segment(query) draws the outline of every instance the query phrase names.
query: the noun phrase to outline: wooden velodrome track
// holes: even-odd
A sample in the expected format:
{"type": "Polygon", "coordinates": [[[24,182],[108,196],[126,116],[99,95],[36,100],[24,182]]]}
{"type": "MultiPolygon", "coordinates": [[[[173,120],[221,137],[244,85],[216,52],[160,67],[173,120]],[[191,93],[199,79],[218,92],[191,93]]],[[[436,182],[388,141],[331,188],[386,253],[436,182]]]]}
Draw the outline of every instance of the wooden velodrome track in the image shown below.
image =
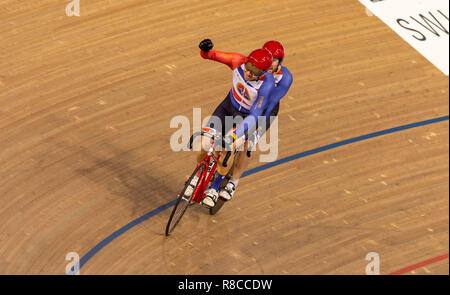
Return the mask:
{"type": "MultiPolygon", "coordinates": [[[[305,0],[262,1],[138,0],[116,1],[103,0],[81,1],[81,17],[66,17],[64,0],[0,0],[0,274],[65,274],[67,252],[77,252],[81,259],[81,274],[364,274],[368,252],[379,252],[382,275],[406,268],[401,274],[449,274],[449,127],[447,119],[358,141],[296,159],[242,178],[234,200],[213,217],[201,206],[190,209],[171,237],[164,237],[164,229],[171,209],[159,208],[174,199],[194,165],[194,152],[172,152],[169,144],[171,135],[177,130],[169,127],[172,118],[181,114],[191,119],[194,106],[201,108],[203,117],[209,116],[230,89],[231,73],[227,67],[201,58],[197,45],[205,36],[213,39],[216,49],[247,54],[271,38],[283,41],[287,52],[285,64],[295,76],[292,88],[282,102],[279,117],[279,159],[359,136],[449,115],[448,78],[375,17],[368,17],[359,1],[305,0]]],[[[261,166],[256,157],[250,168],[261,166]]]]}

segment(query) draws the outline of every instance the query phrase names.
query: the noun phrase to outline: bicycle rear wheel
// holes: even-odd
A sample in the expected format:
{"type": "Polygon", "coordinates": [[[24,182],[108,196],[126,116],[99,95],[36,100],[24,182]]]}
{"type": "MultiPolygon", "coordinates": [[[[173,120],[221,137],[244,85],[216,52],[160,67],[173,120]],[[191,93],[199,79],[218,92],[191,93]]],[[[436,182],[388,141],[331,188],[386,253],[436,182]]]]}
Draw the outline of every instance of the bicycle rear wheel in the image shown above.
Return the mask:
{"type": "Polygon", "coordinates": [[[215,215],[222,207],[226,201],[220,197],[219,197],[217,201],[216,202],[215,206],[209,209],[210,211],[210,215],[215,215]]]}
{"type": "Polygon", "coordinates": [[[194,193],[197,188],[199,184],[199,180],[206,168],[205,163],[201,163],[194,171],[191,176],[186,183],[183,190],[180,194],[169,218],[166,228],[165,233],[167,237],[173,231],[180,221],[189,206],[192,202],[193,196],[194,198],[194,193]],[[186,196],[186,192],[188,189],[192,192],[190,196],[186,196]],[[196,181],[193,179],[197,177],[196,181]]]}

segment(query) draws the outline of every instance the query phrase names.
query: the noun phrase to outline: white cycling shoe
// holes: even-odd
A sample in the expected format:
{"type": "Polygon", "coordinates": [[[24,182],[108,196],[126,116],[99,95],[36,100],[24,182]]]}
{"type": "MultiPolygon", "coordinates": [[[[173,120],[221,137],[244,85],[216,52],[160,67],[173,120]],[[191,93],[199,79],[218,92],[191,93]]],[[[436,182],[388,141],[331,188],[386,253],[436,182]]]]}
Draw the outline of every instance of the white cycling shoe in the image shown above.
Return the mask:
{"type": "Polygon", "coordinates": [[[229,183],[220,191],[219,196],[220,197],[226,201],[228,201],[232,199],[234,194],[236,190],[236,189],[235,185],[231,182],[227,182],[229,183]]]}
{"type": "Polygon", "coordinates": [[[206,195],[202,202],[203,205],[209,208],[210,208],[214,207],[217,201],[218,197],[218,193],[215,189],[211,188],[206,192],[206,195]]]}

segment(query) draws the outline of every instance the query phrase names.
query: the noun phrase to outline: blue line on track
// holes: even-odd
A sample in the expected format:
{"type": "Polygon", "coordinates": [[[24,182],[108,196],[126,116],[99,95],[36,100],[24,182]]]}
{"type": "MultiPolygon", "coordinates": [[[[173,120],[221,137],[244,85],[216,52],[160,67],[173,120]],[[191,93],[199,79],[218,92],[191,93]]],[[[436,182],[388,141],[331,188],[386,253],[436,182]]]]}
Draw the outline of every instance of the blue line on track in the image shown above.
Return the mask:
{"type": "Polygon", "coordinates": [[[130,229],[139,224],[145,221],[163,211],[175,205],[176,199],[172,201],[163,205],[152,211],[144,215],[133,221],[116,231],[98,244],[92,249],[84,256],[80,260],[80,268],[91,258],[103,248],[115,239],[130,229]]]}
{"type": "Polygon", "coordinates": [[[247,171],[243,173],[242,177],[243,177],[265,170],[269,168],[283,164],[300,158],[319,153],[328,150],[349,144],[392,133],[409,129],[430,124],[439,122],[449,120],[449,116],[441,117],[419,122],[401,126],[376,132],[361,136],[345,140],[328,145],[324,146],[300,153],[277,160],[254,168],[247,171]]]}
{"type": "MultiPolygon", "coordinates": [[[[245,172],[241,177],[245,177],[282,164],[304,157],[353,143],[384,135],[409,129],[418,127],[449,120],[449,115],[445,116],[401,126],[376,132],[361,136],[345,140],[296,154],[278,160],[273,162],[256,167],[245,172]]],[[[169,208],[175,205],[176,200],[174,200],[157,208],[129,223],[113,233],[98,244],[93,248],[84,256],[80,260],[80,269],[84,265],[96,254],[115,239],[135,226],[143,222],[169,208]]]]}

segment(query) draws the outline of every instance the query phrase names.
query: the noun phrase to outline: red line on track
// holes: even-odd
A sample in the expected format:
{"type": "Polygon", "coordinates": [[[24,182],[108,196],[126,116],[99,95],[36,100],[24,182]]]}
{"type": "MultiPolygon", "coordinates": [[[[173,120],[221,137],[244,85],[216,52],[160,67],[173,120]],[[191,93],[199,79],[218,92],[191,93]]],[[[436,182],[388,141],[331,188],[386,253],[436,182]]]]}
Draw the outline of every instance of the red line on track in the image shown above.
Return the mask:
{"type": "Polygon", "coordinates": [[[439,261],[444,260],[449,258],[449,253],[443,255],[424,261],[407,267],[396,271],[389,274],[390,275],[399,275],[407,273],[411,271],[439,261]]]}

